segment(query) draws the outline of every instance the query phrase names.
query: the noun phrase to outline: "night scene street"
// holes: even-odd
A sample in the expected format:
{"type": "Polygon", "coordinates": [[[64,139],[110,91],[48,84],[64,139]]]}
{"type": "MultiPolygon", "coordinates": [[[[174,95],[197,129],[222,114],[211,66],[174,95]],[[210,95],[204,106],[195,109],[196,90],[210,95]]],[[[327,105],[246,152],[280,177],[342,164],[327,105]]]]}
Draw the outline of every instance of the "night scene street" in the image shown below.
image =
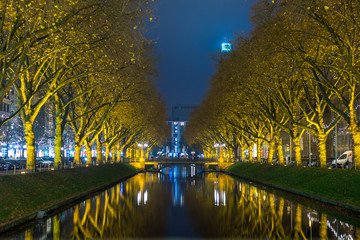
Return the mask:
{"type": "Polygon", "coordinates": [[[305,239],[360,239],[360,2],[355,0],[66,0],[0,0],[0,239],[305,239]]]}

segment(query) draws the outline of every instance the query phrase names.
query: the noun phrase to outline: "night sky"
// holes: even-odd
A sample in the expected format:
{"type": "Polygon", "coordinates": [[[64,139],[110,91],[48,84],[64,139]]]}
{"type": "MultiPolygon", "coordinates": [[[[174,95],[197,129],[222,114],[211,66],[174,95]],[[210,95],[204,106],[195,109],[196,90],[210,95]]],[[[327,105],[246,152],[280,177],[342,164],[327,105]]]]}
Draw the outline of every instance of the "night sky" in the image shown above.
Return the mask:
{"type": "Polygon", "coordinates": [[[158,0],[156,4],[156,12],[157,18],[156,23],[149,32],[156,43],[156,55],[158,59],[158,69],[160,76],[158,80],[158,86],[161,95],[165,98],[168,108],[175,104],[194,104],[198,105],[204,97],[207,89],[209,80],[215,71],[214,61],[209,58],[217,51],[220,51],[221,44],[225,39],[231,40],[235,32],[247,33],[251,28],[249,19],[251,6],[256,0],[158,0]]]}

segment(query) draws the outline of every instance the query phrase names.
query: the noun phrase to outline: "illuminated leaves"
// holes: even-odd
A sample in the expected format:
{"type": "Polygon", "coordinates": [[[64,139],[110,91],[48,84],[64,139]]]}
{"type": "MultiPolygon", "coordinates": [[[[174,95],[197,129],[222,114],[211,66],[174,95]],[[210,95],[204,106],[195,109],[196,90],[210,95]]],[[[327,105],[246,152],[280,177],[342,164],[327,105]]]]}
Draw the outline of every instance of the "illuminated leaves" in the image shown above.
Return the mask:
{"type": "MultiPolygon", "coordinates": [[[[258,138],[251,127],[260,123],[266,123],[264,134],[270,141],[271,131],[279,132],[279,128],[288,133],[296,144],[305,130],[313,133],[319,144],[324,142],[340,116],[348,124],[354,136],[360,135],[360,122],[355,110],[359,94],[359,42],[360,4],[356,1],[332,1],[328,0],[320,1],[305,0],[303,1],[259,1],[253,8],[252,20],[255,27],[249,36],[239,36],[234,42],[234,50],[225,56],[220,56],[215,76],[213,76],[207,96],[193,117],[187,130],[188,141],[198,141],[205,147],[212,141],[220,141],[222,134],[230,129],[235,135],[241,134],[249,139],[253,137],[258,138]],[[330,110],[335,113],[334,119],[328,120],[324,118],[325,112],[330,110]],[[237,130],[241,129],[240,133],[228,127],[228,123],[233,125],[237,130]]],[[[324,150],[318,149],[319,155],[323,163],[324,150]]],[[[357,155],[360,156],[360,149],[357,155]]]]}
{"type": "MultiPolygon", "coordinates": [[[[31,125],[42,107],[57,93],[56,101],[61,101],[65,108],[72,107],[73,123],[77,124],[85,119],[91,120],[83,130],[82,134],[97,131],[109,112],[120,106],[125,112],[123,103],[133,101],[143,94],[156,95],[149,76],[153,74],[152,59],[148,57],[148,48],[149,44],[141,28],[143,19],[151,19],[151,7],[146,0],[129,1],[125,0],[90,0],[86,1],[78,0],[47,1],[43,0],[5,0],[0,2],[1,20],[0,29],[2,33],[0,40],[1,47],[0,56],[0,66],[2,70],[0,77],[1,86],[5,86],[0,89],[0,104],[10,86],[15,86],[19,96],[18,104],[21,109],[22,120],[27,124],[29,134],[31,130],[31,125]]],[[[163,106],[154,97],[145,101],[155,101],[160,113],[163,106]]],[[[144,114],[141,110],[130,116],[136,120],[136,114],[144,114]]],[[[69,119],[65,113],[64,120],[69,119]]],[[[150,133],[156,135],[155,131],[150,133]]]]}

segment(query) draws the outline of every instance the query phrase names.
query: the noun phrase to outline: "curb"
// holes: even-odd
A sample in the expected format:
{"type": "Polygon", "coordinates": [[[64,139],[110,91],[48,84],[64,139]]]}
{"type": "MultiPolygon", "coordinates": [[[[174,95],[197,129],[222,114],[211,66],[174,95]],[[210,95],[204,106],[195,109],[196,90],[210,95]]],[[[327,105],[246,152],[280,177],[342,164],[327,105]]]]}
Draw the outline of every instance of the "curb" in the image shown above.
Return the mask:
{"type": "Polygon", "coordinates": [[[78,195],[68,198],[59,202],[58,203],[29,214],[28,215],[4,224],[4,225],[0,226],[0,234],[4,233],[13,229],[17,227],[18,226],[25,224],[33,220],[35,220],[38,211],[45,211],[46,213],[50,213],[55,211],[55,210],[75,202],[87,196],[88,195],[98,192],[118,183],[134,176],[141,172],[141,171],[137,170],[136,171],[127,175],[121,177],[121,178],[114,180],[110,182],[97,187],[93,188],[81,193],[78,195]]]}
{"type": "Polygon", "coordinates": [[[325,198],[315,195],[304,192],[299,191],[276,185],[258,180],[253,178],[235,174],[227,171],[220,171],[223,173],[229,175],[233,177],[237,177],[242,179],[256,183],[276,189],[287,192],[307,198],[312,199],[331,205],[345,209],[349,210],[357,214],[358,215],[360,215],[360,208],[355,206],[349,205],[329,199],[325,198]]]}

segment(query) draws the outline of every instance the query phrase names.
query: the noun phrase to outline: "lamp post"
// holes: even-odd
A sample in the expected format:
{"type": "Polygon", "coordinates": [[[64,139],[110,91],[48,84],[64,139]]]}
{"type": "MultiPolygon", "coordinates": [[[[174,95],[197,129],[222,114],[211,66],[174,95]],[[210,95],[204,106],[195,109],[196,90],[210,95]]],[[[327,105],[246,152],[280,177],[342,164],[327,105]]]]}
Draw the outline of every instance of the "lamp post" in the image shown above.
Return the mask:
{"type": "Polygon", "coordinates": [[[335,165],[337,168],[337,124],[336,122],[335,129],[335,165]]]}

